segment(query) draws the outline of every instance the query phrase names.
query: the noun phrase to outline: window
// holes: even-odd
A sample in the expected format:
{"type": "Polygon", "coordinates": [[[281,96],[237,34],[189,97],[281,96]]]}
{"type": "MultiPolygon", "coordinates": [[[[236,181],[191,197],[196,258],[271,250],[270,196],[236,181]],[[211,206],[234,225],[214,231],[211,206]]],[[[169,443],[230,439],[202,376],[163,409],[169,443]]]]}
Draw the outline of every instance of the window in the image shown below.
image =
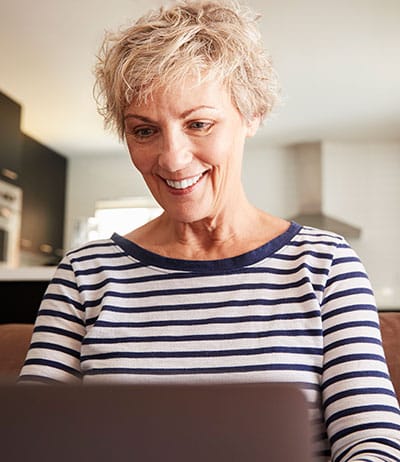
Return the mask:
{"type": "Polygon", "coordinates": [[[83,220],[77,220],[74,233],[74,241],[73,245],[77,246],[89,241],[110,238],[114,232],[123,235],[159,216],[164,211],[150,198],[135,197],[106,201],[100,201],[96,202],[94,216],[83,220]]]}

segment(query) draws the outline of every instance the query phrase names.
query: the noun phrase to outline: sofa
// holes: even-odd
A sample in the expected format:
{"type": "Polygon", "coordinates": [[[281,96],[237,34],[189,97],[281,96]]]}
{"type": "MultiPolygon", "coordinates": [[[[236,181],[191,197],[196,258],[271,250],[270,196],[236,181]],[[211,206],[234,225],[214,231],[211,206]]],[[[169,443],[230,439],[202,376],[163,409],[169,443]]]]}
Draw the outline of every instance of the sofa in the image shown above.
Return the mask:
{"type": "MultiPolygon", "coordinates": [[[[16,378],[22,366],[29,345],[33,330],[33,324],[0,324],[0,377],[16,378]]],[[[400,311],[381,311],[379,314],[383,344],[388,365],[391,376],[398,399],[400,400],[400,311]]]]}
{"type": "Polygon", "coordinates": [[[400,311],[380,311],[379,316],[382,336],[383,346],[385,351],[386,359],[392,380],[399,402],[400,400],[400,311]]]}

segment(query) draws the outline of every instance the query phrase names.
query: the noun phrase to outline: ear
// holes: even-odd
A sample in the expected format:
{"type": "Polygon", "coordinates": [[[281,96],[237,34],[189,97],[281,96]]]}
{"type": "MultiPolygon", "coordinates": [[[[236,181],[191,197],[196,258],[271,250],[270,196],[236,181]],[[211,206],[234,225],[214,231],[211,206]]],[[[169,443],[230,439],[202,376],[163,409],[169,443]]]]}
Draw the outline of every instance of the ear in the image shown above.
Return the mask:
{"type": "Polygon", "coordinates": [[[261,120],[259,116],[255,116],[249,121],[247,121],[247,132],[246,136],[249,137],[251,137],[255,135],[260,125],[261,121],[261,120]]]}

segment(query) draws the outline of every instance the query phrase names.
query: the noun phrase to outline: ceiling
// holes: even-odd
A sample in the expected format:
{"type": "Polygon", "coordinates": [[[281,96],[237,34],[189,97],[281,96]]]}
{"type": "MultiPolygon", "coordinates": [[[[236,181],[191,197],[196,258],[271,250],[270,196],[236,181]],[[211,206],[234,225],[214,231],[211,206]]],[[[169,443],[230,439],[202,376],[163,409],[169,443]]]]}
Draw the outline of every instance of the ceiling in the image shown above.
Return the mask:
{"type": "MultiPolygon", "coordinates": [[[[272,56],[280,77],[283,89],[283,103],[278,112],[265,122],[258,139],[262,143],[281,145],[304,141],[323,140],[354,141],[400,141],[400,0],[249,0],[250,4],[262,14],[261,25],[266,46],[272,56]]],[[[67,156],[124,152],[114,135],[104,132],[101,117],[97,114],[92,93],[92,70],[104,30],[116,28],[137,17],[149,7],[160,5],[159,0],[14,0],[1,0],[0,31],[0,90],[23,105],[22,128],[24,132],[67,156]]]]}

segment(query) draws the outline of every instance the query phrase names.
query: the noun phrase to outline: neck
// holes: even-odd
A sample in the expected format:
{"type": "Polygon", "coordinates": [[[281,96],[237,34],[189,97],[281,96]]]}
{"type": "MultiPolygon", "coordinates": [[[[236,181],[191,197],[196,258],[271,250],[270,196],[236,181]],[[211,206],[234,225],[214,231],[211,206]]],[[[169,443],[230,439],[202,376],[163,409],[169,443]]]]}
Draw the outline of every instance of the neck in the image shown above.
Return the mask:
{"type": "Polygon", "coordinates": [[[244,240],[251,235],[251,230],[255,223],[258,219],[259,211],[245,199],[235,201],[235,206],[226,209],[217,215],[205,218],[199,221],[192,223],[183,223],[170,220],[166,213],[164,217],[165,221],[165,229],[170,236],[172,240],[190,249],[198,249],[198,253],[209,253],[212,249],[221,248],[235,242],[244,240]]]}
{"type": "Polygon", "coordinates": [[[250,204],[244,193],[237,195],[231,203],[220,209],[219,213],[195,222],[187,223],[176,221],[166,212],[151,222],[127,235],[126,237],[144,248],[164,256],[180,259],[199,260],[211,260],[231,257],[245,253],[262,245],[286,230],[289,222],[271,216],[250,204]]]}

